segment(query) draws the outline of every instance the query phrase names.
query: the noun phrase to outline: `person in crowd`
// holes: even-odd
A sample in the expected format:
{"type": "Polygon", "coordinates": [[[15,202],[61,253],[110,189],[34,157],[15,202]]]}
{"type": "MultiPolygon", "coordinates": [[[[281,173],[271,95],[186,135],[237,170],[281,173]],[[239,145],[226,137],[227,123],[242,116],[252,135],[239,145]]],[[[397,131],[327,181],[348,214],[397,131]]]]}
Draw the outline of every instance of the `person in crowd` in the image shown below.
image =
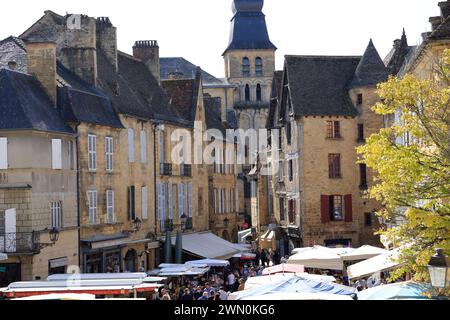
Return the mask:
{"type": "Polygon", "coordinates": [[[194,293],[194,299],[197,300],[202,296],[203,292],[202,288],[201,286],[197,286],[197,287],[194,293]]]}
{"type": "Polygon", "coordinates": [[[228,297],[229,293],[225,291],[225,288],[223,287],[221,287],[218,293],[220,294],[220,299],[224,301],[228,300],[228,297]]]}
{"type": "Polygon", "coordinates": [[[283,264],[289,263],[288,262],[289,257],[290,256],[286,255],[280,259],[280,263],[283,264]]]}
{"type": "Polygon", "coordinates": [[[244,279],[240,278],[242,279],[239,279],[239,286],[237,291],[244,291],[245,289],[245,283],[244,279]]]}
{"type": "Polygon", "coordinates": [[[204,291],[202,296],[198,299],[200,301],[204,301],[209,300],[208,293],[209,292],[204,291]]]}
{"type": "Polygon", "coordinates": [[[232,273],[234,272],[230,272],[227,278],[227,291],[232,292],[233,292],[233,287],[236,280],[236,278],[234,274],[232,273]]]}
{"type": "Polygon", "coordinates": [[[209,300],[214,300],[216,294],[215,290],[211,290],[209,293],[209,300]]]}
{"type": "Polygon", "coordinates": [[[260,260],[262,259],[261,254],[261,252],[259,248],[258,248],[255,253],[256,256],[254,262],[255,265],[258,266],[260,265],[260,260]]]}
{"type": "Polygon", "coordinates": [[[275,250],[273,253],[273,261],[274,265],[279,265],[280,263],[280,256],[278,252],[278,251],[275,250]]]}
{"type": "Polygon", "coordinates": [[[193,297],[191,293],[189,288],[185,288],[187,289],[184,289],[184,294],[182,295],[180,300],[185,301],[192,301],[193,299],[193,297]]]}
{"type": "Polygon", "coordinates": [[[222,300],[221,297],[220,293],[216,293],[213,299],[214,301],[218,301],[222,300]]]}

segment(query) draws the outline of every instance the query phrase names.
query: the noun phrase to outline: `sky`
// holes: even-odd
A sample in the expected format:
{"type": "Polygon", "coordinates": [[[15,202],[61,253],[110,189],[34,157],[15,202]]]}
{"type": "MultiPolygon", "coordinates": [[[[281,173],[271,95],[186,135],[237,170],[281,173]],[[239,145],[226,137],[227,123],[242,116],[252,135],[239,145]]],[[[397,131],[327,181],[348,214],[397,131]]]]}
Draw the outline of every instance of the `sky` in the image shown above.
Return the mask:
{"type": "MultiPolygon", "coordinates": [[[[13,35],[18,36],[42,16],[45,10],[51,10],[59,14],[83,14],[94,17],[108,16],[113,24],[118,28],[118,49],[131,54],[135,40],[158,40],[161,57],[183,57],[217,77],[224,77],[224,67],[222,55],[229,41],[232,0],[129,0],[123,1],[111,0],[107,1],[93,0],[16,0],[2,3],[2,13],[0,21],[0,39],[13,35]]],[[[439,15],[438,0],[265,0],[264,10],[271,40],[278,48],[276,56],[276,68],[282,70],[284,55],[362,55],[371,37],[383,59],[392,47],[393,41],[400,36],[405,27],[410,46],[420,43],[422,33],[430,30],[429,17],[439,15]]]]}

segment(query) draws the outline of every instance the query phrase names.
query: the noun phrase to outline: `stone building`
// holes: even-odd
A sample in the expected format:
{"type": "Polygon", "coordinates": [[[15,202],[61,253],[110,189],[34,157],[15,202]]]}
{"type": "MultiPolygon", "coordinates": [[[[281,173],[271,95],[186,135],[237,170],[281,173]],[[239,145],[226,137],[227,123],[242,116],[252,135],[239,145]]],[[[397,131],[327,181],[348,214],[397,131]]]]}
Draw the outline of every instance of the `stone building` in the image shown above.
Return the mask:
{"type": "Polygon", "coordinates": [[[272,161],[277,161],[274,148],[281,143],[279,162],[280,170],[271,177],[273,201],[269,207],[273,209],[273,218],[279,226],[278,230],[279,248],[282,254],[286,254],[296,247],[318,245],[335,246],[358,246],[364,244],[379,244],[373,233],[378,225],[373,213],[378,204],[364,198],[364,192],[372,184],[373,176],[364,166],[357,164],[357,156],[355,148],[363,142],[366,137],[382,128],[384,120],[372,112],[370,107],[377,102],[376,85],[387,80],[388,73],[371,40],[362,57],[314,56],[286,56],[283,74],[276,73],[274,82],[279,83],[280,87],[274,89],[268,126],[272,131],[279,130],[280,138],[275,144],[276,135],[272,134],[271,149],[272,161]]]}
{"type": "MultiPolygon", "coordinates": [[[[0,60],[5,67],[0,69],[0,252],[7,253],[9,259],[1,262],[0,286],[5,286],[14,281],[44,279],[50,274],[65,272],[70,265],[78,265],[79,254],[78,247],[78,224],[76,142],[75,132],[60,118],[56,106],[56,77],[52,77],[51,86],[45,87],[41,81],[44,75],[39,64],[50,63],[54,56],[51,45],[30,42],[27,46],[29,53],[28,57],[10,51],[4,56],[0,53],[0,60]],[[20,72],[28,70],[30,74],[20,72]],[[53,93],[49,95],[47,89],[53,93]]],[[[9,38],[1,43],[0,46],[16,47],[21,53],[26,45],[17,38],[9,38]]],[[[52,61],[52,72],[56,72],[56,61],[52,61]]]]}

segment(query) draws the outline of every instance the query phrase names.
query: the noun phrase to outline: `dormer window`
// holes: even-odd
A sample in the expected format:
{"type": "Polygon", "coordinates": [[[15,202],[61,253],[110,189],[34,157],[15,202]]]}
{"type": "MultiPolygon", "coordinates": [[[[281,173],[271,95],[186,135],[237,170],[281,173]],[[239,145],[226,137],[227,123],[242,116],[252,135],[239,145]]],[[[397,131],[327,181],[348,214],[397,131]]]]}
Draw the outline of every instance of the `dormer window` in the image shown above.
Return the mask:
{"type": "Polygon", "coordinates": [[[263,62],[261,58],[259,57],[258,56],[255,60],[255,75],[258,76],[262,76],[263,74],[263,62]]]}
{"type": "Polygon", "coordinates": [[[242,69],[243,77],[250,77],[250,61],[248,57],[244,57],[243,60],[242,65],[242,69]]]}

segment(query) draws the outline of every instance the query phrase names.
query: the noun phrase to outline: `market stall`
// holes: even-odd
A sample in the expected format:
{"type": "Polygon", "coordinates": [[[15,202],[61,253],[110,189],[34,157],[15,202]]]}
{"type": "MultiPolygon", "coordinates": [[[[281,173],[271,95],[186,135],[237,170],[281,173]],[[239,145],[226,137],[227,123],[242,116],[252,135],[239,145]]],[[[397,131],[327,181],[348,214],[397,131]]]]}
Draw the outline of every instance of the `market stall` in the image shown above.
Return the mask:
{"type": "Polygon", "coordinates": [[[399,255],[399,249],[395,249],[384,254],[378,255],[374,257],[369,259],[353,265],[347,268],[347,272],[350,279],[355,279],[359,278],[368,277],[374,274],[394,269],[402,265],[396,261],[399,255]]]}
{"type": "Polygon", "coordinates": [[[264,285],[277,282],[282,280],[296,277],[300,277],[305,279],[312,280],[320,282],[329,283],[335,282],[337,280],[332,276],[327,276],[317,275],[305,273],[287,273],[285,274],[280,273],[276,274],[264,276],[261,276],[248,278],[245,284],[245,290],[264,285]]]}
{"type": "Polygon", "coordinates": [[[317,246],[312,248],[306,249],[290,257],[288,261],[289,264],[297,264],[302,265],[307,268],[311,268],[331,270],[337,270],[341,271],[345,268],[341,256],[333,252],[327,248],[317,246]]]}
{"type": "Polygon", "coordinates": [[[384,249],[368,245],[366,245],[359,248],[349,252],[341,256],[344,261],[351,261],[366,260],[374,257],[380,255],[388,253],[389,251],[384,249]]]}

